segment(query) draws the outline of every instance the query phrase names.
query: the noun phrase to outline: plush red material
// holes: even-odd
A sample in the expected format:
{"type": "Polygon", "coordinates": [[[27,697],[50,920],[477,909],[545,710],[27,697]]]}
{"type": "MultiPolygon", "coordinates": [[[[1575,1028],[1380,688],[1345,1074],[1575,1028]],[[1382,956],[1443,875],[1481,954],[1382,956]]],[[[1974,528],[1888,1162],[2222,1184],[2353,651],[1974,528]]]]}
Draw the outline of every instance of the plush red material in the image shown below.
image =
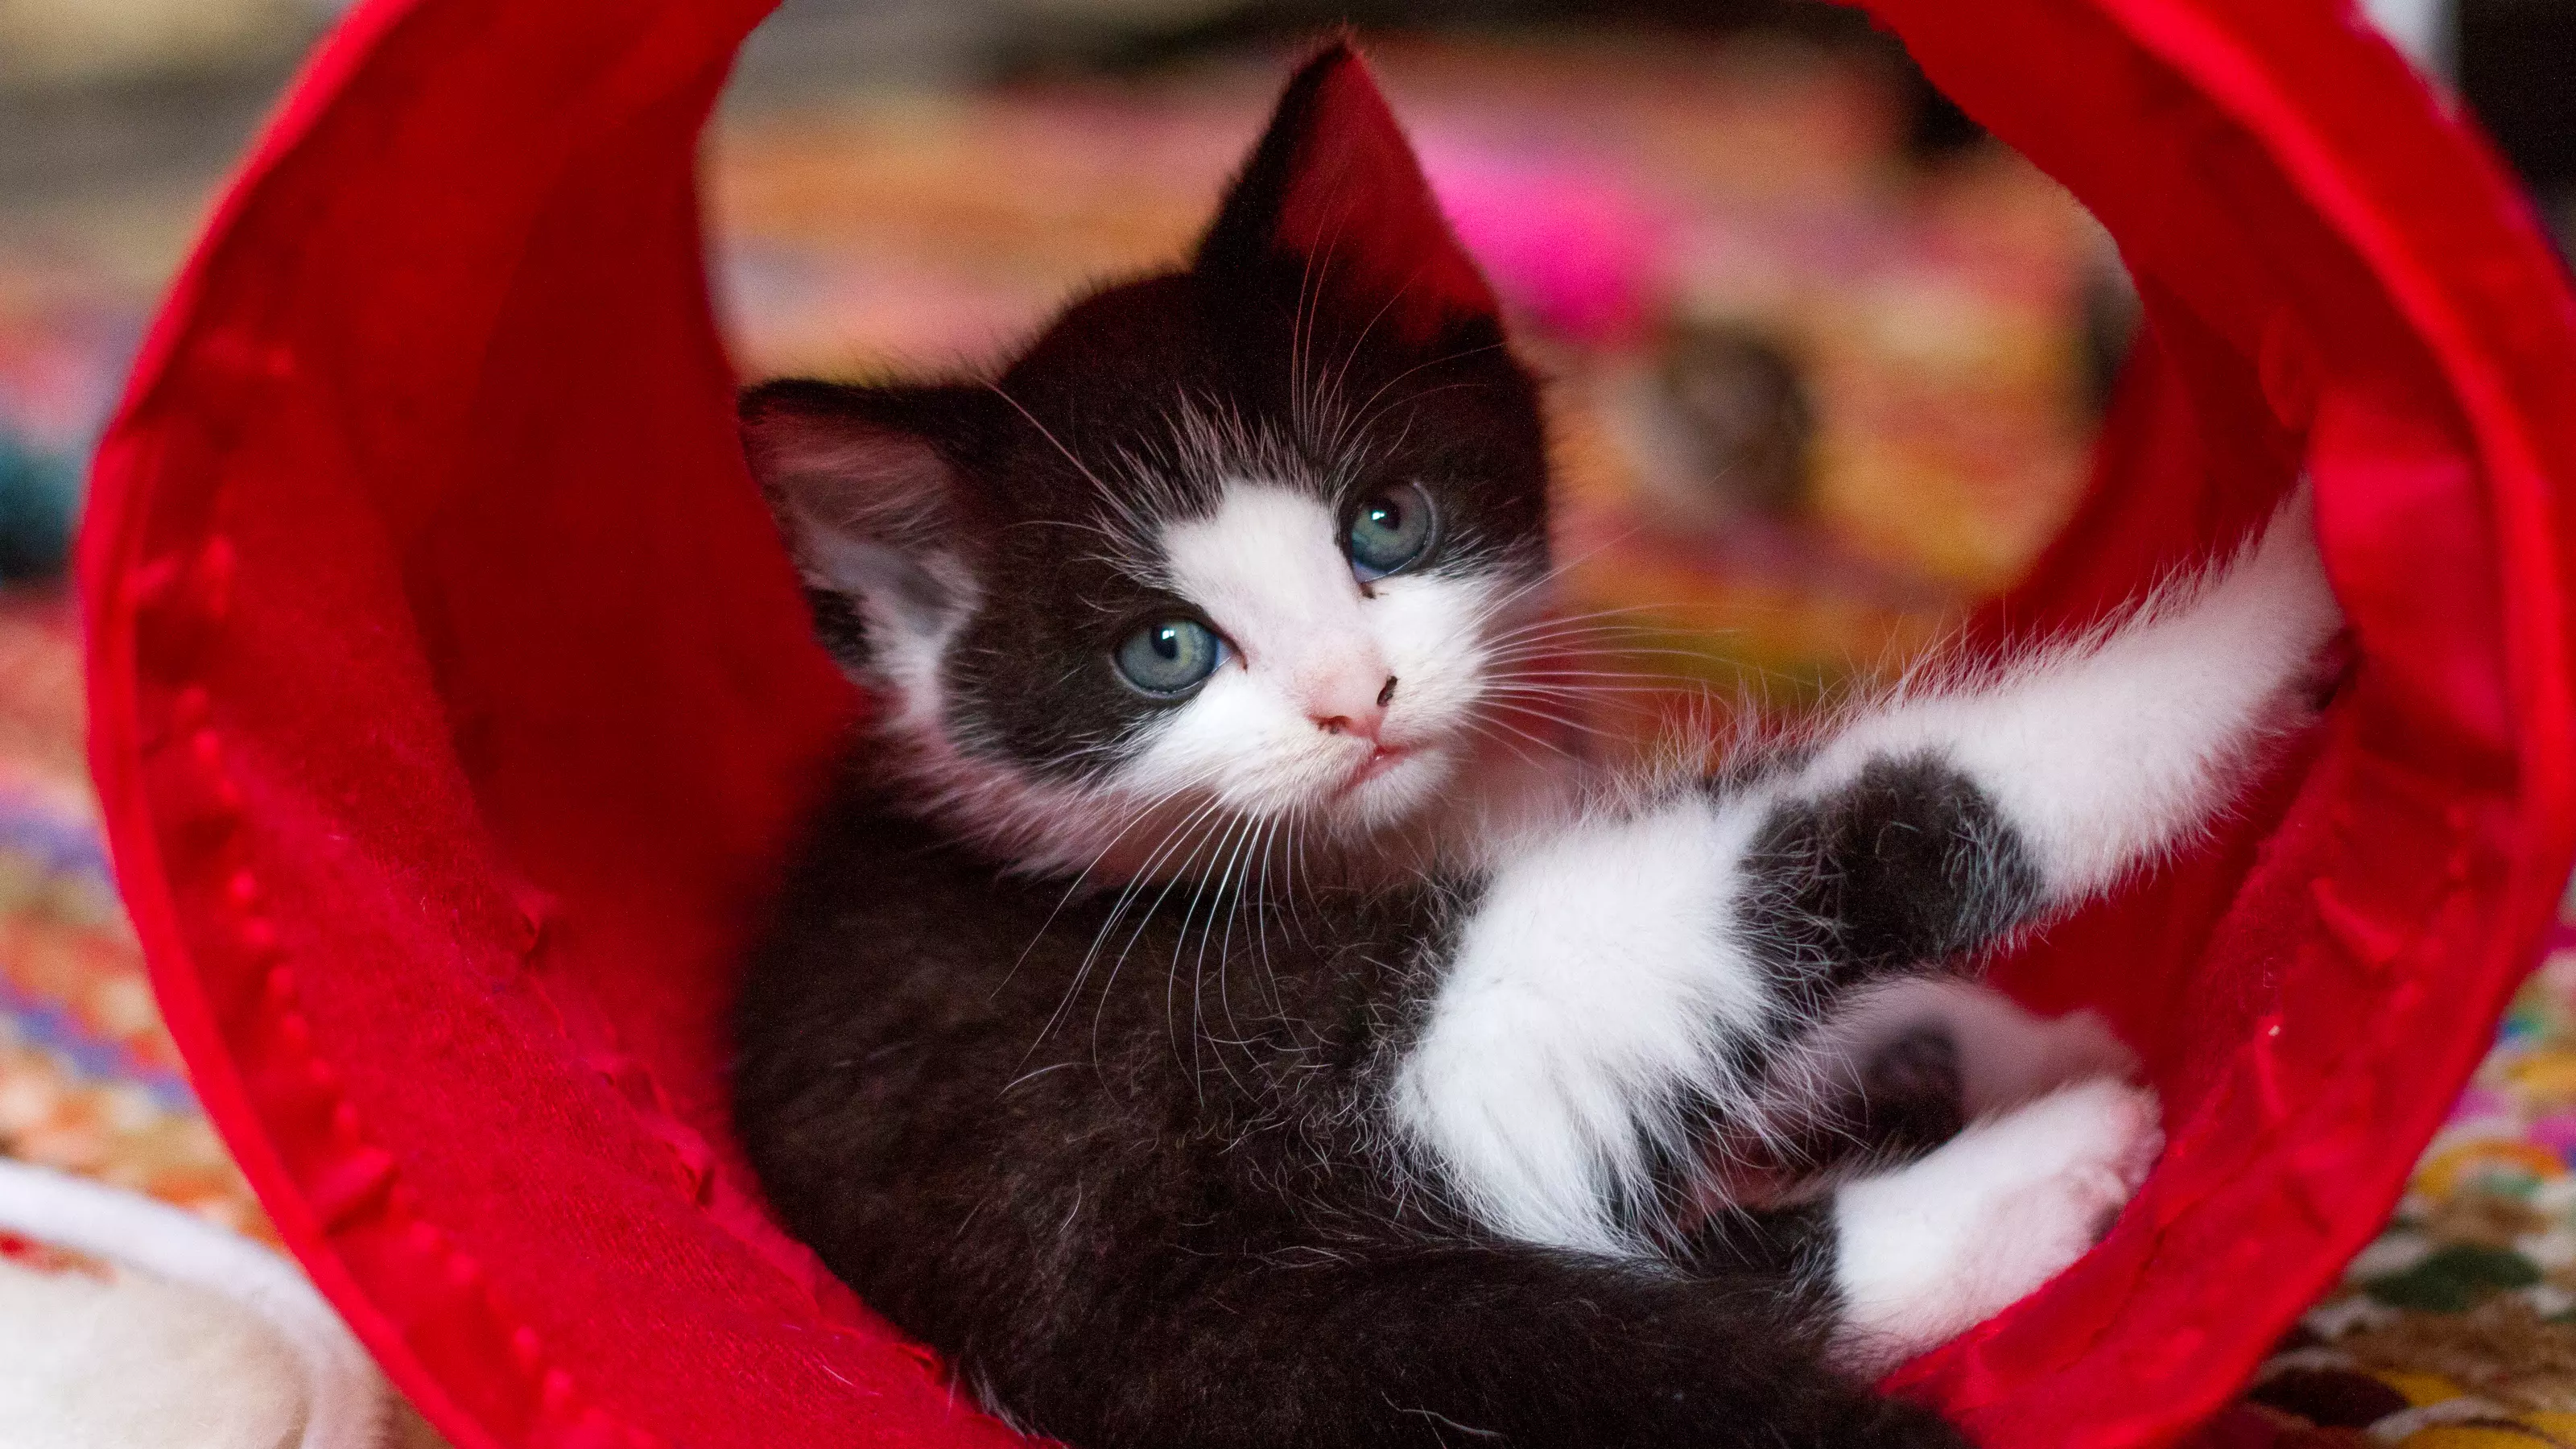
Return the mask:
{"type": "MultiPolygon", "coordinates": [[[[723,1135],[718,1021],[732,957],[768,867],[853,701],[817,653],[731,434],[728,365],[704,295],[691,146],[755,0],[370,0],[323,51],[219,215],[161,319],[101,455],[84,551],[96,771],[131,912],[201,1092],[294,1248],[400,1384],[460,1446],[1000,1445],[1011,1440],[763,1221],[723,1135]]],[[[2151,335],[2111,425],[2095,498],[2009,617],[2077,619],[2258,514],[2303,466],[2315,476],[2325,556],[2356,631],[2353,681],[2317,737],[2228,836],[2006,967],[2032,1000],[2104,1004],[2144,1047],[2171,1106],[2172,1148],[2107,1243],[2040,1296],[1897,1376],[2001,1447],[2104,1449],[2170,1439],[2212,1408],[2386,1210],[2526,962],[2576,848],[2569,605],[2576,443],[2576,325],[2558,267],[2499,169],[2376,37],[2321,0],[1879,0],[1936,80],[2090,203],[2120,240],[2150,299],[2151,335]]]]}

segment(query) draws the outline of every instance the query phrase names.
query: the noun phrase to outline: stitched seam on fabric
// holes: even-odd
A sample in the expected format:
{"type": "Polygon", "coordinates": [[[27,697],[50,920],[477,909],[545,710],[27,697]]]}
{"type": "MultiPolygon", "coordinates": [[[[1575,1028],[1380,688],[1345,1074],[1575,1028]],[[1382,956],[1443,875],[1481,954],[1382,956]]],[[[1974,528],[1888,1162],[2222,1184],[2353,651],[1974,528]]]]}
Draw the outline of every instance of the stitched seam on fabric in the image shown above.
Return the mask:
{"type": "MultiPolygon", "coordinates": [[[[425,1258],[437,1253],[436,1271],[448,1292],[476,1296],[495,1330],[492,1357],[520,1367],[535,1407],[529,1432],[541,1440],[572,1442],[567,1435],[604,1426],[622,1433],[634,1449],[659,1449],[666,1441],[584,1396],[570,1373],[552,1360],[532,1327],[504,1307],[480,1261],[455,1242],[456,1233],[424,1216],[396,1158],[367,1134],[361,1113],[345,1092],[345,1081],[315,1045],[289,955],[260,903],[264,896],[257,870],[248,863],[225,869],[223,854],[251,855],[248,845],[164,849],[170,876],[212,889],[233,908],[234,940],[223,945],[260,975],[256,1026],[268,1026],[286,1049],[301,1056],[307,1083],[331,1102],[327,1154],[347,1162],[356,1148],[381,1155],[383,1188],[368,1193],[361,1206],[324,1218],[316,1201],[327,1195],[308,1166],[286,1158],[287,1169],[327,1241],[345,1236],[352,1224],[367,1219],[402,1233],[403,1247],[425,1258]]],[[[184,744],[206,785],[220,798],[240,799],[240,787],[224,764],[221,733],[209,722],[190,724],[179,717],[189,697],[210,714],[215,695],[202,672],[179,675],[158,723],[164,748],[184,744]]],[[[242,1090],[263,1112],[263,1127],[274,1132],[278,1092],[243,1072],[242,1090]]],[[[225,608],[191,598],[194,626],[219,636],[225,608]]],[[[218,533],[200,548],[199,560],[229,547],[218,533]]],[[[133,622],[145,648],[151,627],[146,608],[133,622]]],[[[200,658],[216,641],[210,637],[190,642],[200,658]]],[[[166,830],[173,824],[155,809],[155,825],[166,830]]],[[[217,1035],[236,1039],[218,1015],[217,1035]]]]}

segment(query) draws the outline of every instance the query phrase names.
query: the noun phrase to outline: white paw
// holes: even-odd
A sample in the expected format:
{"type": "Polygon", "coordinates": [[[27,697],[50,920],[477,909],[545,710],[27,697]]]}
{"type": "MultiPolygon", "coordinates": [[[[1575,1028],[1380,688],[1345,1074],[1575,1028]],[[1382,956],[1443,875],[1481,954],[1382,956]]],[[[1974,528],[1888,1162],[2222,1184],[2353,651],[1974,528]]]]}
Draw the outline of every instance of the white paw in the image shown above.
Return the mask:
{"type": "Polygon", "coordinates": [[[1945,1341],[2038,1288],[2091,1248],[2143,1181],[2162,1145],[2158,1104],[2152,1092],[2108,1078],[2070,1085],[1970,1128],[1935,1152],[1894,1171],[1846,1185],[1835,1194],[1836,1282],[1844,1308],[1840,1347],[1851,1368],[1874,1373],[1945,1341]]]}

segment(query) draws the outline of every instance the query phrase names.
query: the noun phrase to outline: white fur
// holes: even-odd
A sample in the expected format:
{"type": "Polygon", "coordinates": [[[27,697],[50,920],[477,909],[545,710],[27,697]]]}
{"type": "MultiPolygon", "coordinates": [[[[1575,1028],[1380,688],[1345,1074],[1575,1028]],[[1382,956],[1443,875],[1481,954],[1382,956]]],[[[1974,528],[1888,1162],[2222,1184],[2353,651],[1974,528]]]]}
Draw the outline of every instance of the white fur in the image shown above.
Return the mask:
{"type": "Polygon", "coordinates": [[[1593,819],[1541,843],[1499,870],[1458,944],[1422,1035],[1401,1066],[1394,1095],[1395,1120],[1408,1139],[1430,1152],[1483,1219],[1497,1230],[1524,1240],[1602,1252],[1631,1249],[1609,1212],[1610,1199],[1642,1182],[1647,1142],[1675,1130],[1658,1115],[1672,1087],[1687,1082],[1740,1096],[1742,1086],[1724,1082],[1724,1033],[1755,1029],[1764,1006],[1757,980],[1725,933],[1733,873],[1755,821],[1695,794],[1629,819],[1593,819]]]}
{"type": "Polygon", "coordinates": [[[971,587],[960,580],[957,607],[936,613],[911,610],[890,604],[878,593],[857,595],[874,650],[873,664],[893,686],[884,702],[894,713],[886,725],[922,745],[937,741],[945,752],[945,699],[940,666],[955,637],[972,612],[975,597],[971,587]]]}
{"type": "Polygon", "coordinates": [[[2105,888],[2126,871],[2188,840],[2224,805],[2239,767],[2266,730],[2282,717],[2285,695],[2341,623],[2323,574],[2302,492],[2286,507],[2254,548],[2197,586],[2169,590],[2102,638],[2038,653],[1992,688],[1912,699],[1857,722],[1825,750],[1807,773],[1810,788],[1825,790],[1853,776],[1869,759],[1934,751],[1962,770],[1992,797],[2031,850],[2051,898],[2074,901],[2105,888]]]}
{"type": "Polygon", "coordinates": [[[1488,631],[1511,618],[1504,604],[1543,605],[1543,595],[1506,575],[1430,570],[1380,579],[1364,590],[1350,569],[1335,516],[1310,490],[1241,480],[1225,488],[1215,510],[1165,526],[1151,545],[1125,549],[1134,566],[1202,612],[1226,639],[1230,657],[1194,696],[1160,714],[1111,757],[1107,781],[1077,785],[1038,778],[978,752],[948,713],[940,666],[976,601],[975,584],[937,556],[913,560],[945,589],[942,608],[808,564],[808,581],[850,593],[864,613],[874,650],[870,667],[888,713],[878,728],[902,747],[896,761],[928,803],[1030,872],[1085,871],[1094,880],[1215,872],[1264,824],[1290,820],[1328,845],[1370,846],[1436,812],[1528,782],[1504,770],[1461,771],[1491,761],[1474,723],[1489,672],[1488,631]],[[1362,781],[1381,743],[1402,753],[1362,781]],[[1398,684],[1382,715],[1375,698],[1391,676],[1398,684]],[[1322,719],[1356,719],[1363,729],[1327,730],[1322,719]]]}
{"type": "Polygon", "coordinates": [[[1487,652],[1483,639],[1496,585],[1482,578],[1423,573],[1389,577],[1364,590],[1351,571],[1335,515],[1312,492],[1271,483],[1241,480],[1226,487],[1215,510],[1166,528],[1162,549],[1165,583],[1204,613],[1226,639],[1233,655],[1196,695],[1154,724],[1121,774],[1139,792],[1186,786],[1209,791],[1235,814],[1261,819],[1293,815],[1342,837],[1363,836],[1413,815],[1445,789],[1476,751],[1468,723],[1482,698],[1487,652]],[[1389,770],[1357,782],[1381,745],[1405,753],[1389,770]],[[1397,684],[1382,714],[1375,700],[1390,678],[1397,684]],[[1353,720],[1352,729],[1328,729],[1327,719],[1353,720]]]}
{"type": "Polygon", "coordinates": [[[2106,1078],[2075,1084],[1972,1126],[1934,1152],[1902,1168],[1839,1188],[1832,1208],[1837,1240],[1835,1284],[1844,1307],[1840,1354],[1856,1371],[1876,1373],[1958,1334],[2041,1286],[2089,1249],[2142,1182],[2163,1143],[2153,1093],[2106,1078]]]}

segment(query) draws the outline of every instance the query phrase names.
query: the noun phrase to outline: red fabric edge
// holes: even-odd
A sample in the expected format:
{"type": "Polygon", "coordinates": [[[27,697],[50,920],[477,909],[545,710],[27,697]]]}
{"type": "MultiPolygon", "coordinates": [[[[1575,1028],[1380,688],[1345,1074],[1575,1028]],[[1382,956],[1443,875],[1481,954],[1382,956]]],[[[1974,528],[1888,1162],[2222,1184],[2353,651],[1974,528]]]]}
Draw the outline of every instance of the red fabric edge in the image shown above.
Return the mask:
{"type": "MultiPolygon", "coordinates": [[[[2575,340],[2562,273],[2498,165],[2439,114],[2422,85],[2369,27],[2338,6],[2283,5],[2269,19],[2314,49],[2257,48],[2241,32],[2251,28],[2223,7],[2187,0],[2104,0],[2097,8],[2139,50],[2231,116],[2348,244],[2439,356],[2445,381],[2473,425],[2488,478],[2487,497],[2503,515],[2486,540],[2501,560],[2521,779],[2510,880],[2478,917],[2430,924],[2414,949],[2450,944],[2444,960],[2477,964],[2461,974],[2482,1019],[2493,1019],[2536,951],[2576,848],[2576,806],[2561,742],[2571,738],[2562,561],[2569,543],[2566,521],[2550,519],[2551,484],[2538,437],[2549,421],[2512,397],[2493,311],[2479,317],[2477,302],[2514,294],[2540,315],[2518,321],[2575,340]],[[2465,294],[2461,280],[2421,261],[2420,218],[2376,205],[2365,185],[2370,138],[2320,135],[2297,100],[2333,85],[2368,85],[2392,132],[2429,132],[2457,157],[2467,215],[2494,219],[2483,296],[2465,294]],[[2496,258],[2510,259],[2517,271],[2499,276],[2496,258]]],[[[2141,1372],[2134,1333],[2122,1345],[2122,1363],[2096,1366],[2102,1419],[2061,1439],[2008,1412],[1968,1417],[1987,1442],[2123,1445],[2169,1440],[2220,1407],[2272,1341],[2373,1233],[2410,1173],[2412,1152],[2387,1155],[2372,1189],[2352,1191],[2333,1230],[2310,1236],[2290,1263],[2276,1249],[2262,1260],[2258,1290],[2226,1305],[2238,1318],[2199,1343],[2182,1375],[2141,1372]]],[[[1977,1355],[2030,1317],[2035,1299],[1898,1376],[1950,1404],[1998,1404],[2031,1381],[1992,1378],[1977,1355]]],[[[2428,1138],[2487,1046],[2483,1034],[2460,1034],[2417,1067],[2404,1121],[2376,1120],[2389,1139],[2417,1145],[2428,1138]]],[[[2015,23],[1990,7],[1968,21],[1956,10],[1882,0],[1901,33],[1956,42],[1973,26],[2015,23]]],[[[2369,1110],[2367,1067],[2381,1055],[2358,1043],[2351,1064],[2304,1118],[2317,1123],[2369,1110]]],[[[2277,1170],[2269,1181],[2276,1221],[2316,1211],[2277,1170]]],[[[2054,1371],[2071,1372],[2088,1344],[2060,1342],[2054,1371]]],[[[2547,382],[2563,402],[2571,396],[2562,367],[2547,382]]],[[[2423,1054],[2425,1042],[2379,1042],[2379,1047],[2423,1054]]],[[[2326,542],[2332,567],[2331,499],[2324,501],[2326,542]]],[[[1955,87],[1976,111],[1973,82],[1955,87]]],[[[2529,374],[2535,361],[2526,349],[2515,358],[2529,374]]],[[[2148,1273],[2153,1250],[2132,1269],[2148,1273]]]]}
{"type": "MultiPolygon", "coordinates": [[[[456,1448],[660,1449],[667,1441],[640,1426],[622,1423],[497,1314],[465,1257],[445,1251],[434,1225],[414,1222],[405,1242],[372,1246],[419,1258],[472,1313],[429,1326],[443,1351],[424,1349],[408,1336],[424,1324],[397,1321],[348,1261],[351,1223],[327,1228],[313,1201],[320,1184],[288,1162],[377,1153],[347,1130],[314,1132],[282,1118],[313,1114],[264,1110],[225,1038],[182,926],[148,780],[150,750],[173,742],[150,739],[138,690],[137,625],[147,598],[186,588],[192,580],[154,571],[144,560],[144,532],[163,476],[152,411],[177,359],[196,334],[208,275],[219,270],[258,205],[264,181],[284,167],[400,28],[436,0],[360,0],[305,61],[246,161],[226,188],[145,335],[132,372],[94,458],[76,558],[84,620],[88,755],[119,886],[168,1029],[188,1066],[193,1089],[288,1248],[367,1348],[386,1377],[456,1448]],[[517,1432],[504,1433],[452,1391],[459,1381],[502,1391],[517,1432]]],[[[401,1188],[381,1166],[370,1166],[367,1193],[376,1227],[399,1217],[401,1188]]],[[[329,1095],[328,1067],[315,1061],[311,1086],[329,1095]]],[[[347,1129],[346,1107],[320,1117],[332,1129],[347,1129]]],[[[774,0],[751,0],[743,29],[774,0]]],[[[220,767],[205,782],[221,790],[220,767]]]]}
{"type": "Polygon", "coordinates": [[[157,469],[143,420],[196,316],[205,279],[256,198],[261,181],[281,164],[357,75],[386,35],[414,8],[415,0],[361,0],[300,68],[246,163],[227,186],[145,335],[132,373],[94,458],[76,553],[84,613],[87,751],[119,887],[168,1029],[188,1066],[192,1088],[287,1246],[397,1388],[459,1449],[505,1449],[451,1394],[435,1369],[420,1358],[340,1259],[275,1147],[216,1026],[172,900],[144,775],[135,650],[135,579],[157,469]]]}

